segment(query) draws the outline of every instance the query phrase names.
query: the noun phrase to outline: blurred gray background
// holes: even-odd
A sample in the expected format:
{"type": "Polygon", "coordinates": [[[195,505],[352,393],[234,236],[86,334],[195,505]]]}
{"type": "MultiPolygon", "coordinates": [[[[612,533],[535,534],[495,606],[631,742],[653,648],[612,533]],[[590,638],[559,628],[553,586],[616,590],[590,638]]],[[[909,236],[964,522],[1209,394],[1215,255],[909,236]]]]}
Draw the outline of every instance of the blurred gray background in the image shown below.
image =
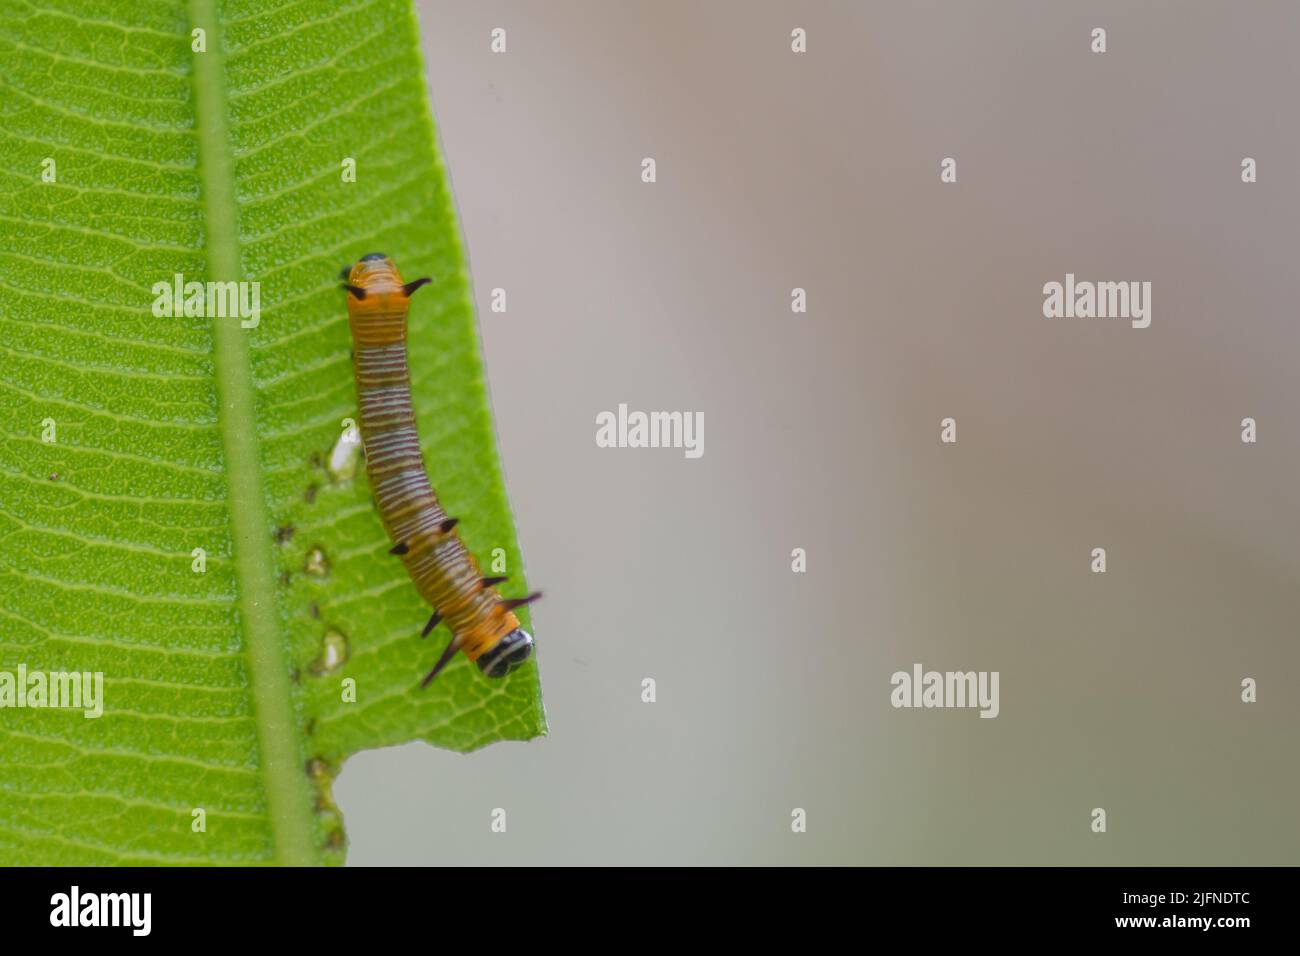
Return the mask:
{"type": "Polygon", "coordinates": [[[470,252],[500,443],[531,582],[547,593],[534,612],[550,737],[460,756],[417,744],[352,757],[336,785],[356,864],[1298,864],[1297,645],[1300,508],[1295,274],[1300,10],[1294,3],[1186,3],[474,2],[419,3],[432,98],[470,252]],[[1000,670],[1001,716],[891,708],[889,675],[916,662],[937,670],[1000,670]],[[618,406],[704,412],[705,454],[595,447],[595,415],[618,406]],[[1041,317],[1044,282],[1078,278],[1152,282],[1153,324],[1041,317]],[[958,444],[940,445],[939,420],[957,418],[958,444]],[[1239,421],[1258,419],[1259,444],[1241,444],[1239,421]],[[1259,703],[1240,703],[1240,679],[1258,679],[1259,703]],[[1107,28],[1109,52],[1089,52],[1091,27],[1107,28]],[[1090,550],[1108,549],[1108,573],[1089,573],[1090,550]],[[1240,182],[1241,157],[1258,160],[1259,183],[1240,182]],[[793,286],[808,289],[808,314],[790,313],[793,286]],[[944,156],[957,158],[958,183],[938,182],[944,156]],[[508,53],[489,52],[491,28],[507,29],[508,53]],[[808,573],[791,573],[791,548],[807,548],[808,573]],[[1107,809],[1108,833],[1090,833],[1090,810],[1107,809]],[[508,289],[508,313],[489,311],[494,286],[508,289]],[[640,182],[642,157],[657,159],[658,183],[640,182]],[[792,28],[807,29],[808,53],[790,53],[792,28]],[[791,833],[791,808],[807,809],[808,832],[791,833]],[[508,810],[507,833],[490,832],[492,808],[508,810]],[[641,703],[642,678],[657,680],[658,703],[641,703]]]}

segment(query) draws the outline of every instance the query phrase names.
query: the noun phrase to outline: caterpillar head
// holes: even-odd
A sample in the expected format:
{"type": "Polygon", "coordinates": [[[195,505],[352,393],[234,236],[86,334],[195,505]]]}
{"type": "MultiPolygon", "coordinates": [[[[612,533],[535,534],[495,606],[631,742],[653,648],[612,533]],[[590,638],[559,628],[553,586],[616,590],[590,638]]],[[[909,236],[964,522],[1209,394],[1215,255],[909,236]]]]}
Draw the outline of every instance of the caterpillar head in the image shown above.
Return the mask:
{"type": "Polygon", "coordinates": [[[340,277],[347,286],[365,289],[373,286],[376,280],[382,280],[384,285],[401,286],[401,279],[394,263],[384,253],[371,253],[362,257],[350,266],[345,266],[340,272],[340,277]]]}
{"type": "Polygon", "coordinates": [[[523,664],[533,654],[534,640],[530,633],[521,628],[516,628],[504,637],[490,650],[478,657],[477,663],[481,671],[490,678],[502,678],[523,664]]]}
{"type": "Polygon", "coordinates": [[[384,253],[370,253],[363,256],[350,267],[344,267],[340,273],[345,288],[354,300],[363,302],[368,296],[400,293],[407,298],[430,280],[425,277],[405,284],[394,262],[384,253]]]}

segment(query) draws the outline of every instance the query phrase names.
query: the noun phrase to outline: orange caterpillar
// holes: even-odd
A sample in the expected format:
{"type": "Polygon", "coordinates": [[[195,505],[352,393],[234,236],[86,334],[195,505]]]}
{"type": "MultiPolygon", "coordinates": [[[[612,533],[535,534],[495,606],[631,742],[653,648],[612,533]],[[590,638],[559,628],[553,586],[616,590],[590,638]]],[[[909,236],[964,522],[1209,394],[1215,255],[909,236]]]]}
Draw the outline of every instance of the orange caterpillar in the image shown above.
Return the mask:
{"type": "Polygon", "coordinates": [[[454,635],[439,659],[420,685],[425,688],[460,649],[490,678],[503,677],[527,660],[533,651],[534,638],[521,627],[513,609],[537,599],[540,594],[505,600],[495,590],[505,577],[484,577],[455,530],[457,522],[442,510],[426,473],[420,450],[412,402],[406,343],[407,317],[411,294],[431,280],[424,278],[404,283],[394,263],[383,254],[373,252],[342,271],[354,348],[354,367],[366,468],[383,523],[394,545],[389,552],[400,556],[420,595],[435,609],[420,636],[425,637],[444,619],[454,635]]]}

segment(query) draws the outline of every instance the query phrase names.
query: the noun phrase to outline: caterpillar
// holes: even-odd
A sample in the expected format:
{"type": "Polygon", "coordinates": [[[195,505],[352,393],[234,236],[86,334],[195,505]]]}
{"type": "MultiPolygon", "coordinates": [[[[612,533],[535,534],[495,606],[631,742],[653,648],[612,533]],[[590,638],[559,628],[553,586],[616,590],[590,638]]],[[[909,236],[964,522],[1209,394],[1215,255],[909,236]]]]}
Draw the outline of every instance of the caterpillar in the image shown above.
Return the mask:
{"type": "Polygon", "coordinates": [[[354,356],[354,372],[359,404],[359,423],[367,471],[383,524],[393,545],[389,553],[400,557],[421,597],[435,609],[420,635],[424,639],[445,619],[453,638],[420,686],[425,688],[460,650],[489,678],[502,678],[532,656],[534,637],[522,628],[514,610],[539,598],[540,593],[504,600],[495,589],[506,577],[484,577],[455,529],[459,520],[444,513],[428,477],[420,449],[412,401],[406,341],[408,311],[412,294],[431,280],[426,277],[405,283],[393,261],[381,253],[371,253],[342,270],[354,356]]]}

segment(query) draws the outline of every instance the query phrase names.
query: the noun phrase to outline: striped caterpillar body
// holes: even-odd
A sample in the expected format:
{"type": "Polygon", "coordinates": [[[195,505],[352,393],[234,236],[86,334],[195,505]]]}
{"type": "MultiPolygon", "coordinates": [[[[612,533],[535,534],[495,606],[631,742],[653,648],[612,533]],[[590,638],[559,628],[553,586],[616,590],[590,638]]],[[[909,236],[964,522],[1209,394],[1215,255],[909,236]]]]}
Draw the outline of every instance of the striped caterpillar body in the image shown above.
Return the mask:
{"type": "Polygon", "coordinates": [[[427,476],[419,444],[411,395],[406,342],[407,317],[411,295],[430,279],[404,283],[394,263],[384,254],[372,253],[343,270],[353,348],[361,434],[369,479],[384,526],[394,545],[389,552],[400,557],[422,598],[435,608],[421,635],[425,637],[443,620],[452,631],[452,640],[420,686],[427,686],[459,649],[489,677],[500,679],[527,660],[533,649],[533,638],[521,625],[513,610],[536,599],[539,595],[504,600],[495,590],[505,577],[484,577],[455,530],[457,522],[443,511],[427,476]]]}

